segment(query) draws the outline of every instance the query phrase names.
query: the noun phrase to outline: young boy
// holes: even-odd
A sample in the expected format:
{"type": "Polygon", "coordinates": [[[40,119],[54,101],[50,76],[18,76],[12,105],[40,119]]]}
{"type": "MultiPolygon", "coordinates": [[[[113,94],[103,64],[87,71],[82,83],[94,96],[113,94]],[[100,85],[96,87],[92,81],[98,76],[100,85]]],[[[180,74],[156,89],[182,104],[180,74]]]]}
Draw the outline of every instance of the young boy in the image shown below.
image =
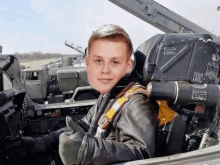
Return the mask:
{"type": "MultiPolygon", "coordinates": [[[[155,148],[155,136],[157,121],[156,105],[151,102],[145,95],[139,93],[129,97],[116,88],[123,80],[125,76],[131,72],[132,64],[131,54],[133,50],[131,41],[129,36],[121,27],[114,25],[104,25],[94,32],[90,38],[88,44],[88,54],[85,60],[88,73],[88,79],[91,86],[101,94],[97,102],[89,111],[87,115],[76,123],[68,116],[66,120],[67,127],[37,138],[27,137],[23,137],[22,146],[27,153],[37,154],[38,153],[48,153],[55,150],[59,144],[59,154],[64,164],[109,164],[135,160],[150,158],[154,156],[155,148]]],[[[135,85],[128,89],[135,87],[135,85]]]]}
{"type": "Polygon", "coordinates": [[[67,125],[69,132],[62,133],[60,136],[59,153],[64,164],[109,164],[140,159],[149,158],[154,156],[155,148],[156,112],[155,107],[143,94],[136,94],[127,101],[118,112],[111,122],[110,126],[105,133],[97,129],[97,123],[100,119],[102,114],[106,114],[116,100],[115,97],[120,91],[113,89],[123,77],[131,72],[132,64],[131,53],[132,55],[132,43],[127,33],[121,28],[115,25],[104,25],[93,33],[88,42],[88,55],[86,58],[86,65],[88,72],[88,79],[90,84],[93,88],[101,93],[101,95],[98,100],[97,104],[92,107],[88,113],[83,119],[79,120],[77,125],[69,118],[67,118],[67,125]],[[100,115],[102,102],[107,102],[102,111],[100,115]],[[109,96],[109,100],[104,100],[109,96]]]}

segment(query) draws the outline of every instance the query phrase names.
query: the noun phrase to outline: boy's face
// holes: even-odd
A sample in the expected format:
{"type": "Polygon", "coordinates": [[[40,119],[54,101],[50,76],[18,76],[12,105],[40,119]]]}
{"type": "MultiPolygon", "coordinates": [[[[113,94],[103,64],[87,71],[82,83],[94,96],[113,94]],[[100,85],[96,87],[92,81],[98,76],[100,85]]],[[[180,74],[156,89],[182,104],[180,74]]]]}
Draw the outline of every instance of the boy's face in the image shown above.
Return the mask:
{"type": "Polygon", "coordinates": [[[109,92],[123,76],[131,71],[132,65],[132,61],[129,57],[126,44],[122,41],[97,40],[92,44],[89,54],[89,56],[85,59],[88,72],[88,79],[91,86],[102,94],[105,94],[109,92]]]}

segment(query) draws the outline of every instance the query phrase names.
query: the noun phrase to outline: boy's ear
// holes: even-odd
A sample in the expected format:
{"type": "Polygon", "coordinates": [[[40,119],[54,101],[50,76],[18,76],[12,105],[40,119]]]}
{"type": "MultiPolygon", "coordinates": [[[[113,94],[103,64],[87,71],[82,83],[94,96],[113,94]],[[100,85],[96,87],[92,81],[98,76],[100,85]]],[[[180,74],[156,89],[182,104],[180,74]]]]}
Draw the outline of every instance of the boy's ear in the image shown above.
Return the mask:
{"type": "Polygon", "coordinates": [[[130,73],[132,68],[133,60],[131,59],[129,59],[127,63],[127,65],[126,74],[130,73]]]}
{"type": "Polygon", "coordinates": [[[89,56],[87,56],[86,58],[85,56],[85,62],[87,68],[89,64],[89,56]]]}

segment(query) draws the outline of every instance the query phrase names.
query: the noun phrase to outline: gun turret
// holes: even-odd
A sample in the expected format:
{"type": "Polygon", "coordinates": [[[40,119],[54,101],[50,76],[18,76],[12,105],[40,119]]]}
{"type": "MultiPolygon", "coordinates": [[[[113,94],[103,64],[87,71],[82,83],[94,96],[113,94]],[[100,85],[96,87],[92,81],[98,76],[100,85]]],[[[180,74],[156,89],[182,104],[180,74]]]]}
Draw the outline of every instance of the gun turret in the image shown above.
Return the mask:
{"type": "Polygon", "coordinates": [[[85,56],[84,49],[82,47],[75,44],[71,42],[66,40],[65,43],[65,45],[77,51],[84,56],[85,56]]]}

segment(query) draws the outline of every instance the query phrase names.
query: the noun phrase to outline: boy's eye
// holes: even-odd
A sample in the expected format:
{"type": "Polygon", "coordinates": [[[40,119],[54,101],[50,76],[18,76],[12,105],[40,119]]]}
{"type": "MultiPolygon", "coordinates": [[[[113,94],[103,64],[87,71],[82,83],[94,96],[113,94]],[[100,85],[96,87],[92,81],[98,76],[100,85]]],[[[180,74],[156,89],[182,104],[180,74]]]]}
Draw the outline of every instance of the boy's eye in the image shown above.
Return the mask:
{"type": "Polygon", "coordinates": [[[112,61],[113,64],[119,64],[119,62],[117,61],[112,61]]]}
{"type": "Polygon", "coordinates": [[[97,63],[101,63],[101,60],[99,59],[96,60],[97,63]]]}

